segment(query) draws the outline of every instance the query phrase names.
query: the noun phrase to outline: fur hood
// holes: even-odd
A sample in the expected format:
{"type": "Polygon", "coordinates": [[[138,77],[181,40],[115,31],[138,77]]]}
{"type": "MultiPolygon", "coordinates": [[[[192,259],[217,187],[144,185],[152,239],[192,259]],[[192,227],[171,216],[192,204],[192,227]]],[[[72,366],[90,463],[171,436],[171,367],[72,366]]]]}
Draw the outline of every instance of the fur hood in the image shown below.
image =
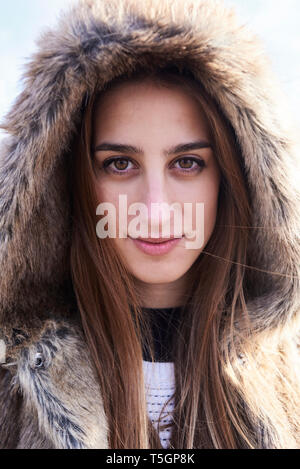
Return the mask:
{"type": "Polygon", "coordinates": [[[71,223],[69,173],[71,143],[77,129],[87,97],[97,86],[103,86],[115,77],[140,66],[149,67],[170,64],[187,67],[215,99],[232,125],[242,156],[254,213],[253,228],[250,237],[249,258],[255,267],[279,274],[267,276],[258,270],[248,271],[254,294],[247,305],[257,332],[268,335],[273,331],[294,330],[296,339],[300,317],[300,245],[300,195],[296,180],[299,175],[299,150],[284,100],[258,38],[237,22],[234,12],[215,0],[83,0],[62,15],[56,27],[43,33],[39,38],[37,50],[26,66],[23,89],[1,126],[8,132],[0,147],[0,318],[2,363],[0,390],[0,447],[39,448],[107,448],[107,432],[101,397],[82,333],[72,290],[69,261],[71,223]],[[23,422],[21,426],[15,425],[16,420],[23,422]]]}

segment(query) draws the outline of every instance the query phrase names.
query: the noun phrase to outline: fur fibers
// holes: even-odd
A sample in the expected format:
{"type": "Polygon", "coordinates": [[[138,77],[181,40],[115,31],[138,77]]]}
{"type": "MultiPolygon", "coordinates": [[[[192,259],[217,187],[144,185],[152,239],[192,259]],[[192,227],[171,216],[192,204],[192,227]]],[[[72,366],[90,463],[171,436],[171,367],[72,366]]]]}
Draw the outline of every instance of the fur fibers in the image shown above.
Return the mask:
{"type": "Polygon", "coordinates": [[[281,92],[259,39],[237,21],[234,12],[216,0],[83,0],[62,15],[56,27],[43,32],[39,38],[36,51],[27,64],[23,79],[23,89],[2,124],[7,134],[0,147],[0,335],[6,346],[6,361],[0,369],[0,447],[37,448],[107,448],[107,427],[98,386],[76,315],[70,279],[69,256],[71,226],[69,172],[71,143],[79,124],[86,99],[96,88],[100,89],[113,78],[142,66],[152,68],[170,64],[188,68],[215,99],[233,127],[240,150],[254,213],[249,249],[250,264],[259,269],[278,273],[269,276],[258,270],[247,270],[254,291],[247,305],[257,333],[266,337],[293,331],[296,339],[299,328],[300,292],[299,284],[300,264],[300,194],[297,185],[299,177],[299,147],[281,92]]]}

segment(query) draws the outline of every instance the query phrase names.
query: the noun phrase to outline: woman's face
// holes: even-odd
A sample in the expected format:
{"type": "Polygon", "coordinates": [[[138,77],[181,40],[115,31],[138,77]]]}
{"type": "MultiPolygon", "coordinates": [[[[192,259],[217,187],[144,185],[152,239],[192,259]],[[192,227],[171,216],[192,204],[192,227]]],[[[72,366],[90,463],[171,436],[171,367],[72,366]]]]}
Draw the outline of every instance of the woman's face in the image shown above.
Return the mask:
{"type": "MultiPolygon", "coordinates": [[[[97,103],[93,119],[93,140],[96,177],[96,190],[99,203],[106,202],[112,203],[116,209],[116,237],[113,241],[118,251],[124,259],[129,270],[137,280],[145,284],[166,284],[179,281],[188,271],[206,245],[213,231],[216,219],[220,177],[219,169],[211,147],[207,123],[198,103],[189,95],[178,87],[159,87],[149,80],[138,83],[124,83],[103,94],[97,103]],[[147,225],[149,230],[147,238],[157,241],[153,230],[159,230],[159,237],[163,236],[162,228],[167,219],[171,219],[170,238],[175,237],[180,238],[168,252],[152,245],[133,240],[130,236],[119,238],[119,195],[127,196],[127,207],[136,202],[144,204],[148,211],[147,225]],[[159,219],[151,204],[166,202],[169,208],[175,201],[183,208],[185,202],[193,207],[192,223],[193,229],[203,230],[203,243],[201,247],[186,248],[187,234],[183,225],[179,233],[174,231],[172,211],[163,210],[159,219]],[[204,219],[199,227],[196,218],[196,203],[204,204],[204,219]],[[193,148],[180,148],[175,153],[175,147],[200,141],[203,143],[193,148]],[[125,145],[133,148],[113,148],[112,145],[125,145]]],[[[126,229],[132,220],[138,216],[139,212],[130,215],[127,211],[126,229]]],[[[120,230],[124,233],[124,226],[120,230]]]]}

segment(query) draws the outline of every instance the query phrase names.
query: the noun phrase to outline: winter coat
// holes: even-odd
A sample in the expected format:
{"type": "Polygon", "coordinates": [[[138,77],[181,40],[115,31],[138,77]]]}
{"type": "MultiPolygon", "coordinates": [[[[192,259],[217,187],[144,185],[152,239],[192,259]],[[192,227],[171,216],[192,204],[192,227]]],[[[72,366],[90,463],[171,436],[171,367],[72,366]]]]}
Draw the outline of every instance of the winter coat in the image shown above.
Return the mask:
{"type": "Polygon", "coordinates": [[[294,132],[284,105],[284,100],[258,38],[238,23],[232,11],[215,1],[197,0],[113,0],[85,0],[73,7],[60,18],[57,26],[44,32],[39,39],[38,48],[26,66],[23,89],[4,120],[7,134],[0,145],[0,251],[1,267],[0,290],[0,448],[108,448],[108,427],[95,370],[84,338],[70,278],[70,251],[71,213],[69,180],[70,144],[79,123],[87,97],[101,81],[103,86],[113,78],[139,66],[176,64],[186,66],[214,98],[231,124],[241,151],[254,213],[253,226],[263,228],[251,230],[249,242],[249,259],[255,259],[255,267],[289,275],[272,278],[272,282],[262,283],[258,271],[251,271],[254,295],[246,304],[253,322],[262,333],[291,327],[295,334],[295,348],[299,324],[300,309],[299,292],[300,249],[299,244],[299,192],[297,188],[297,149],[294,132]]]}

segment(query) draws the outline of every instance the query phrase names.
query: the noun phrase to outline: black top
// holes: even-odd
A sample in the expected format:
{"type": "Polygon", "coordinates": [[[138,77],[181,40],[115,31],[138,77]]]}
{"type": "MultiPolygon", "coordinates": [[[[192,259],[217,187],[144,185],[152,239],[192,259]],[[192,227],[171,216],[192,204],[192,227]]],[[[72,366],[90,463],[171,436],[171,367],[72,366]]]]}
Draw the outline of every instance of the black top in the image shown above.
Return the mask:
{"type": "MultiPolygon", "coordinates": [[[[158,362],[173,362],[172,351],[173,338],[176,336],[180,320],[180,316],[183,308],[181,305],[177,307],[165,308],[142,308],[142,312],[149,318],[149,321],[153,339],[153,346],[154,360],[158,362]]],[[[143,359],[146,361],[151,361],[151,357],[147,346],[144,342],[143,347],[143,359]]]]}

